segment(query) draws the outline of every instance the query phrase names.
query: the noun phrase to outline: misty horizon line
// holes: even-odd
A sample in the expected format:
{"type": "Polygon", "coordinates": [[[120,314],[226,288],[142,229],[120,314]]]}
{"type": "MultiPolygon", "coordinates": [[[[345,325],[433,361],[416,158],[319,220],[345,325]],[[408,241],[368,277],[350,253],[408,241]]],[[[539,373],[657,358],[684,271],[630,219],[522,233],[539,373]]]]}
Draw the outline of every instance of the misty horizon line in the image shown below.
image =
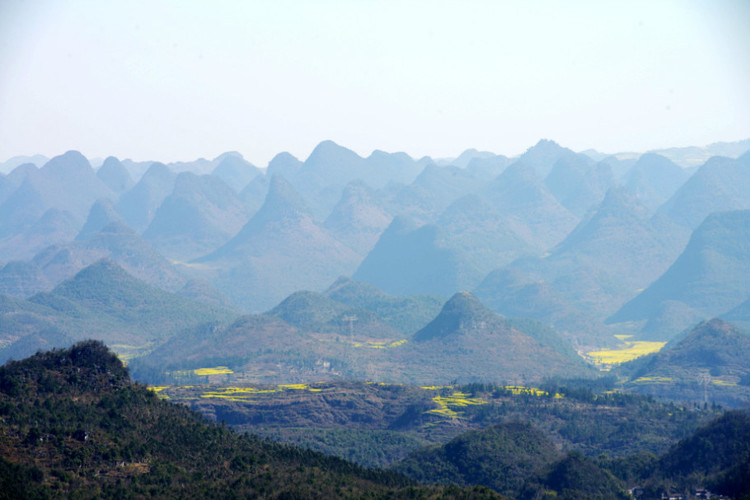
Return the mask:
{"type": "Polygon", "coordinates": [[[286,150],[278,152],[263,166],[248,159],[245,153],[232,149],[220,153],[212,158],[208,155],[190,159],[158,159],[154,158],[140,159],[134,159],[130,156],[112,154],[104,156],[100,155],[87,155],[75,147],[52,155],[37,153],[13,155],[0,162],[0,166],[24,160],[37,158],[46,162],[50,159],[72,151],[82,154],[89,162],[94,169],[100,167],[106,159],[112,157],[122,161],[137,163],[162,163],[168,166],[173,165],[186,164],[204,161],[209,162],[214,162],[224,157],[232,155],[238,156],[257,168],[266,169],[271,162],[280,155],[288,154],[300,161],[307,161],[321,145],[330,143],[340,148],[350,151],[362,159],[367,159],[378,153],[383,153],[391,155],[400,154],[406,155],[415,162],[431,161],[437,164],[449,164],[464,155],[474,153],[480,155],[502,156],[509,159],[517,159],[526,152],[542,143],[551,143],[579,154],[592,154],[604,157],[618,157],[618,159],[634,159],[642,155],[652,153],[658,154],[664,152],[694,148],[706,150],[713,148],[745,143],[750,144],[750,137],[733,141],[718,141],[703,145],[669,146],[642,151],[632,150],[627,150],[610,153],[598,150],[594,147],[578,150],[572,149],[553,139],[543,137],[519,153],[510,155],[472,147],[468,147],[455,156],[434,156],[430,155],[416,156],[402,150],[388,151],[378,148],[373,149],[369,154],[363,154],[332,139],[324,139],[317,143],[304,159],[286,150]]]}

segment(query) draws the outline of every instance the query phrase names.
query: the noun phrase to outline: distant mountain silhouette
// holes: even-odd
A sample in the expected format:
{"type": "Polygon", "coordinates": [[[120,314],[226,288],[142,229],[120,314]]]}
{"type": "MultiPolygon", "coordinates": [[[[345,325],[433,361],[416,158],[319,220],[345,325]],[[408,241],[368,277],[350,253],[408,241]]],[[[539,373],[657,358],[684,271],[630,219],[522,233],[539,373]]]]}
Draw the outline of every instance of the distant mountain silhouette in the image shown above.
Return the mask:
{"type": "Polygon", "coordinates": [[[688,178],[688,173],[682,168],[661,155],[650,153],[646,153],[640,157],[627,173],[623,181],[625,186],[638,200],[642,204],[650,210],[654,211],[669,199],[688,178]]]}
{"type": "Polygon", "coordinates": [[[275,175],[280,175],[285,178],[294,178],[302,167],[303,163],[288,152],[277,153],[267,166],[266,174],[269,178],[275,175]]]}
{"type": "Polygon", "coordinates": [[[614,343],[614,337],[608,336],[605,326],[593,316],[582,312],[551,285],[541,280],[536,280],[520,270],[509,267],[490,272],[473,292],[480,300],[495,312],[507,317],[522,318],[531,318],[552,326],[577,347],[600,347],[614,343]]]}
{"type": "Polygon", "coordinates": [[[457,166],[461,168],[466,168],[471,161],[475,159],[488,159],[496,156],[494,153],[485,151],[478,151],[477,149],[471,148],[461,153],[458,157],[451,161],[451,165],[457,166]]]}
{"type": "Polygon", "coordinates": [[[381,206],[372,190],[366,184],[358,182],[352,182],[345,187],[341,198],[325,221],[323,225],[332,235],[362,256],[366,255],[373,248],[379,237],[391,222],[392,218],[381,206]]]}
{"type": "Polygon", "coordinates": [[[310,209],[317,219],[322,219],[328,215],[340,196],[342,188],[351,181],[362,178],[362,174],[365,169],[365,160],[354,152],[331,141],[324,141],[317,145],[298,171],[291,177],[287,179],[294,187],[309,203],[310,209]]]}
{"type": "Polygon", "coordinates": [[[19,187],[0,204],[0,237],[16,234],[34,223],[50,208],[69,212],[82,223],[95,199],[114,197],[112,191],[98,178],[85,157],[76,151],[71,151],[52,159],[39,170],[29,169],[19,187]]]}
{"type": "Polygon", "coordinates": [[[160,205],[147,229],[143,232],[143,236],[168,257],[183,260],[188,260],[204,255],[225,243],[239,231],[249,218],[245,206],[232,189],[217,176],[209,175],[199,176],[189,172],[183,172],[175,179],[173,191],[160,205]]]}
{"type": "Polygon", "coordinates": [[[127,169],[117,158],[111,156],[106,158],[103,164],[96,172],[98,178],[114,192],[118,196],[133,187],[135,183],[127,169]]]}
{"type": "Polygon", "coordinates": [[[261,170],[249,162],[243,159],[241,155],[237,154],[230,154],[225,157],[214,169],[211,174],[219,178],[238,194],[252,180],[263,173],[261,170]]]}
{"type": "Polygon", "coordinates": [[[511,164],[511,160],[503,155],[492,155],[494,156],[480,157],[475,157],[471,159],[465,168],[470,174],[477,178],[483,178],[489,180],[498,176],[507,166],[511,164]]]}
{"type": "Polygon", "coordinates": [[[434,225],[417,227],[406,219],[397,216],[382,235],[373,249],[362,262],[353,275],[354,280],[367,282],[393,295],[434,294],[447,296],[478,281],[481,277],[478,270],[468,268],[469,264],[465,256],[458,250],[451,248],[442,230],[434,225]]]}
{"type": "Polygon", "coordinates": [[[730,310],[720,315],[721,319],[728,321],[737,326],[743,329],[746,333],[750,334],[750,296],[748,299],[730,310]]]}
{"type": "Polygon", "coordinates": [[[238,195],[239,199],[242,201],[246,208],[246,212],[251,216],[255,214],[262,206],[268,193],[270,182],[270,177],[267,175],[259,175],[249,182],[238,195]]]}
{"type": "Polygon", "coordinates": [[[49,158],[43,155],[37,154],[29,156],[21,155],[12,157],[4,162],[0,162],[0,173],[5,174],[15,169],[19,166],[26,164],[32,164],[30,165],[40,166],[49,161],[49,158]]]}
{"type": "Polygon", "coordinates": [[[538,248],[547,249],[559,242],[576,226],[577,218],[557,201],[544,184],[534,168],[520,161],[506,168],[502,173],[480,192],[481,196],[502,216],[518,235],[522,237],[530,244],[538,248]]]}
{"type": "Polygon", "coordinates": [[[337,276],[350,273],[355,267],[358,259],[355,253],[332,236],[326,230],[315,223],[302,198],[283,177],[276,175],[271,180],[271,184],[264,205],[242,228],[237,235],[211,254],[196,260],[196,264],[210,268],[218,267],[222,270],[214,275],[212,281],[235,302],[246,310],[266,310],[294,291],[304,289],[321,289],[333,281],[337,276]]]}
{"type": "Polygon", "coordinates": [[[563,156],[575,153],[569,149],[563,147],[551,140],[541,139],[537,144],[530,148],[518,158],[519,162],[532,167],[540,178],[545,178],[550,172],[558,160],[563,156]]]}
{"type": "Polygon", "coordinates": [[[390,182],[403,184],[412,182],[423,166],[404,153],[387,153],[377,150],[365,159],[354,152],[327,139],[317,145],[303,164],[287,153],[277,156],[269,163],[267,175],[282,174],[289,182],[307,201],[316,220],[321,220],[328,216],[340,197],[345,186],[354,181],[361,181],[376,189],[380,189],[390,182]]]}
{"type": "Polygon", "coordinates": [[[389,153],[379,150],[374,150],[371,155],[365,158],[364,172],[358,177],[369,185],[376,189],[380,189],[390,182],[408,184],[414,181],[426,164],[426,160],[422,160],[416,161],[407,154],[402,152],[393,153],[389,153]]]}
{"type": "Polygon", "coordinates": [[[438,166],[434,164],[428,164],[411,184],[405,185],[392,184],[385,189],[386,207],[390,213],[405,216],[420,223],[432,223],[454,201],[463,196],[478,190],[486,183],[486,179],[481,176],[482,170],[471,171],[454,166],[438,166]]]}
{"type": "Polygon", "coordinates": [[[31,258],[36,254],[51,245],[63,244],[74,238],[80,227],[80,220],[69,212],[54,208],[50,208],[36,221],[28,227],[13,235],[0,240],[0,260],[4,261],[15,260],[26,260],[31,258]]]}
{"type": "Polygon", "coordinates": [[[750,282],[747,278],[750,274],[750,210],[712,214],[694,231],[685,249],[669,269],[641,293],[623,306],[608,322],[615,323],[631,321],[648,320],[643,330],[651,335],[663,338],[671,337],[697,320],[721,314],[734,307],[750,296],[750,282]],[[670,310],[679,306],[681,314],[665,325],[658,318],[667,315],[670,310]]]}
{"type": "Polygon", "coordinates": [[[556,161],[551,170],[544,180],[545,185],[560,203],[572,213],[578,217],[584,216],[589,209],[599,204],[604,197],[607,190],[615,184],[615,179],[611,167],[606,163],[595,163],[583,154],[564,154],[556,161]]]}
{"type": "Polygon", "coordinates": [[[453,202],[441,215],[435,224],[444,231],[447,245],[460,251],[470,263],[468,269],[476,269],[477,276],[467,276],[464,281],[469,287],[477,284],[471,280],[480,279],[492,270],[506,265],[521,256],[539,254],[541,251],[515,232],[516,226],[509,222],[489,203],[476,194],[469,194],[453,202]]]}
{"type": "Polygon", "coordinates": [[[39,170],[37,166],[31,163],[25,163],[18,166],[5,176],[0,176],[0,204],[2,204],[24,181],[31,172],[36,172],[39,170]]]}
{"type": "Polygon", "coordinates": [[[0,270],[0,294],[20,299],[29,297],[39,292],[51,290],[54,285],[45,275],[43,271],[40,267],[30,263],[22,261],[11,261],[4,265],[0,270]]]}
{"type": "Polygon", "coordinates": [[[529,259],[516,261],[512,266],[551,285],[568,301],[587,313],[603,319],[652,281],[654,277],[665,271],[682,249],[688,235],[680,227],[659,217],[650,218],[648,210],[637,202],[628,191],[621,187],[610,189],[605,198],[596,210],[589,213],[570,234],[543,259],[529,259]]]}
{"type": "Polygon", "coordinates": [[[723,157],[712,157],[689,178],[659,210],[664,213],[678,223],[692,229],[697,228],[709,214],[714,212],[744,209],[750,209],[750,154],[735,160],[723,157]]]}
{"type": "Polygon", "coordinates": [[[105,227],[113,223],[120,223],[124,224],[124,220],[110,200],[97,200],[92,206],[85,224],[76,237],[76,240],[86,240],[97,234],[105,227]]]}
{"type": "Polygon", "coordinates": [[[28,297],[29,292],[49,291],[51,287],[73,276],[84,268],[104,258],[114,260],[129,273],[153,286],[175,292],[183,288],[187,282],[187,278],[149,244],[122,222],[112,222],[87,238],[47,247],[32,258],[25,273],[26,279],[22,282],[12,273],[0,272],[0,288],[7,294],[19,297],[28,297]]]}
{"type": "Polygon", "coordinates": [[[145,230],[155,215],[157,210],[165,198],[172,192],[177,175],[162,163],[153,163],[134,187],[122,194],[117,203],[117,209],[123,216],[128,225],[139,232],[145,230]]]}

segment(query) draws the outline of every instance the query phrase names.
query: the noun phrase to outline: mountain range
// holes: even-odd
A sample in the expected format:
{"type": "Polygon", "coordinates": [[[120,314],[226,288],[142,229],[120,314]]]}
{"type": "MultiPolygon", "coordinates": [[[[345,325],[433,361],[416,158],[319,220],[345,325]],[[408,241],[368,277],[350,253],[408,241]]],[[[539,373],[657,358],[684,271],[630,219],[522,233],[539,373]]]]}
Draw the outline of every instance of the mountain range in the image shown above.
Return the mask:
{"type": "Polygon", "coordinates": [[[747,275],[742,214],[750,208],[750,155],[742,142],[679,152],[660,151],[637,155],[604,155],[591,151],[577,153],[545,138],[515,159],[469,149],[453,160],[414,159],[405,154],[375,151],[366,158],[329,140],[319,144],[305,160],[280,152],[264,170],[231,151],[215,158],[168,164],[106,158],[96,170],[82,154],[72,151],[48,160],[37,157],[11,162],[14,168],[0,178],[0,291],[21,300],[53,288],[99,260],[106,257],[148,284],[211,305],[253,314],[267,312],[300,290],[323,294],[341,277],[376,287],[384,303],[352,306],[364,329],[369,314],[390,301],[402,300],[402,312],[390,311],[370,325],[382,325],[384,338],[412,335],[437,315],[435,309],[462,290],[469,291],[496,313],[509,317],[528,317],[556,330],[577,350],[614,345],[614,335],[631,334],[643,339],[669,340],[700,321],[724,314],[742,324],[741,304],[750,298],[741,276],[747,275]],[[730,156],[712,156],[685,169],[684,154],[712,151],[730,156]],[[418,296],[434,297],[421,314],[418,296]]]}

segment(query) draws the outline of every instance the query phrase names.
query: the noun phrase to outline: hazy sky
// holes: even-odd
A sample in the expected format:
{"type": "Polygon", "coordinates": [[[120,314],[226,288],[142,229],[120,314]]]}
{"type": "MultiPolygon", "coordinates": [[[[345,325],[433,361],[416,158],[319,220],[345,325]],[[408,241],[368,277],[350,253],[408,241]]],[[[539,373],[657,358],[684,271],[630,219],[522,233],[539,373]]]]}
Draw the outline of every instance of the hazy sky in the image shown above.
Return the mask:
{"type": "Polygon", "coordinates": [[[374,148],[436,157],[453,156],[470,147],[513,156],[545,137],[577,150],[592,148],[605,152],[634,151],[750,138],[750,0],[510,1],[202,1],[0,0],[0,162],[14,155],[40,153],[50,156],[75,148],[91,158],[112,155],[122,158],[167,161],[212,158],[227,150],[238,150],[250,161],[262,167],[279,151],[288,151],[304,160],[317,143],[328,138],[367,156],[374,148]]]}

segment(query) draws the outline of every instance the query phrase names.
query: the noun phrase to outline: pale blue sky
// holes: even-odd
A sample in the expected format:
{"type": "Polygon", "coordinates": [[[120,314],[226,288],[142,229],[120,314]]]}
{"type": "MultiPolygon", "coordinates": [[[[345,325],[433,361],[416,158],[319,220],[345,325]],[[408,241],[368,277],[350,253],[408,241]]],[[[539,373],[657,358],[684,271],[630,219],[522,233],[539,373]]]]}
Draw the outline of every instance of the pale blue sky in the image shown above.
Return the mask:
{"type": "Polygon", "coordinates": [[[545,137],[577,150],[593,148],[606,152],[634,151],[750,138],[750,0],[618,1],[200,1],[0,0],[0,162],[14,155],[40,153],[50,156],[75,148],[92,158],[110,155],[138,160],[187,160],[236,150],[261,167],[277,152],[288,151],[304,159],[318,142],[329,138],[366,156],[374,149],[405,151],[413,156],[454,156],[471,147],[508,155],[519,153],[545,137]]]}

